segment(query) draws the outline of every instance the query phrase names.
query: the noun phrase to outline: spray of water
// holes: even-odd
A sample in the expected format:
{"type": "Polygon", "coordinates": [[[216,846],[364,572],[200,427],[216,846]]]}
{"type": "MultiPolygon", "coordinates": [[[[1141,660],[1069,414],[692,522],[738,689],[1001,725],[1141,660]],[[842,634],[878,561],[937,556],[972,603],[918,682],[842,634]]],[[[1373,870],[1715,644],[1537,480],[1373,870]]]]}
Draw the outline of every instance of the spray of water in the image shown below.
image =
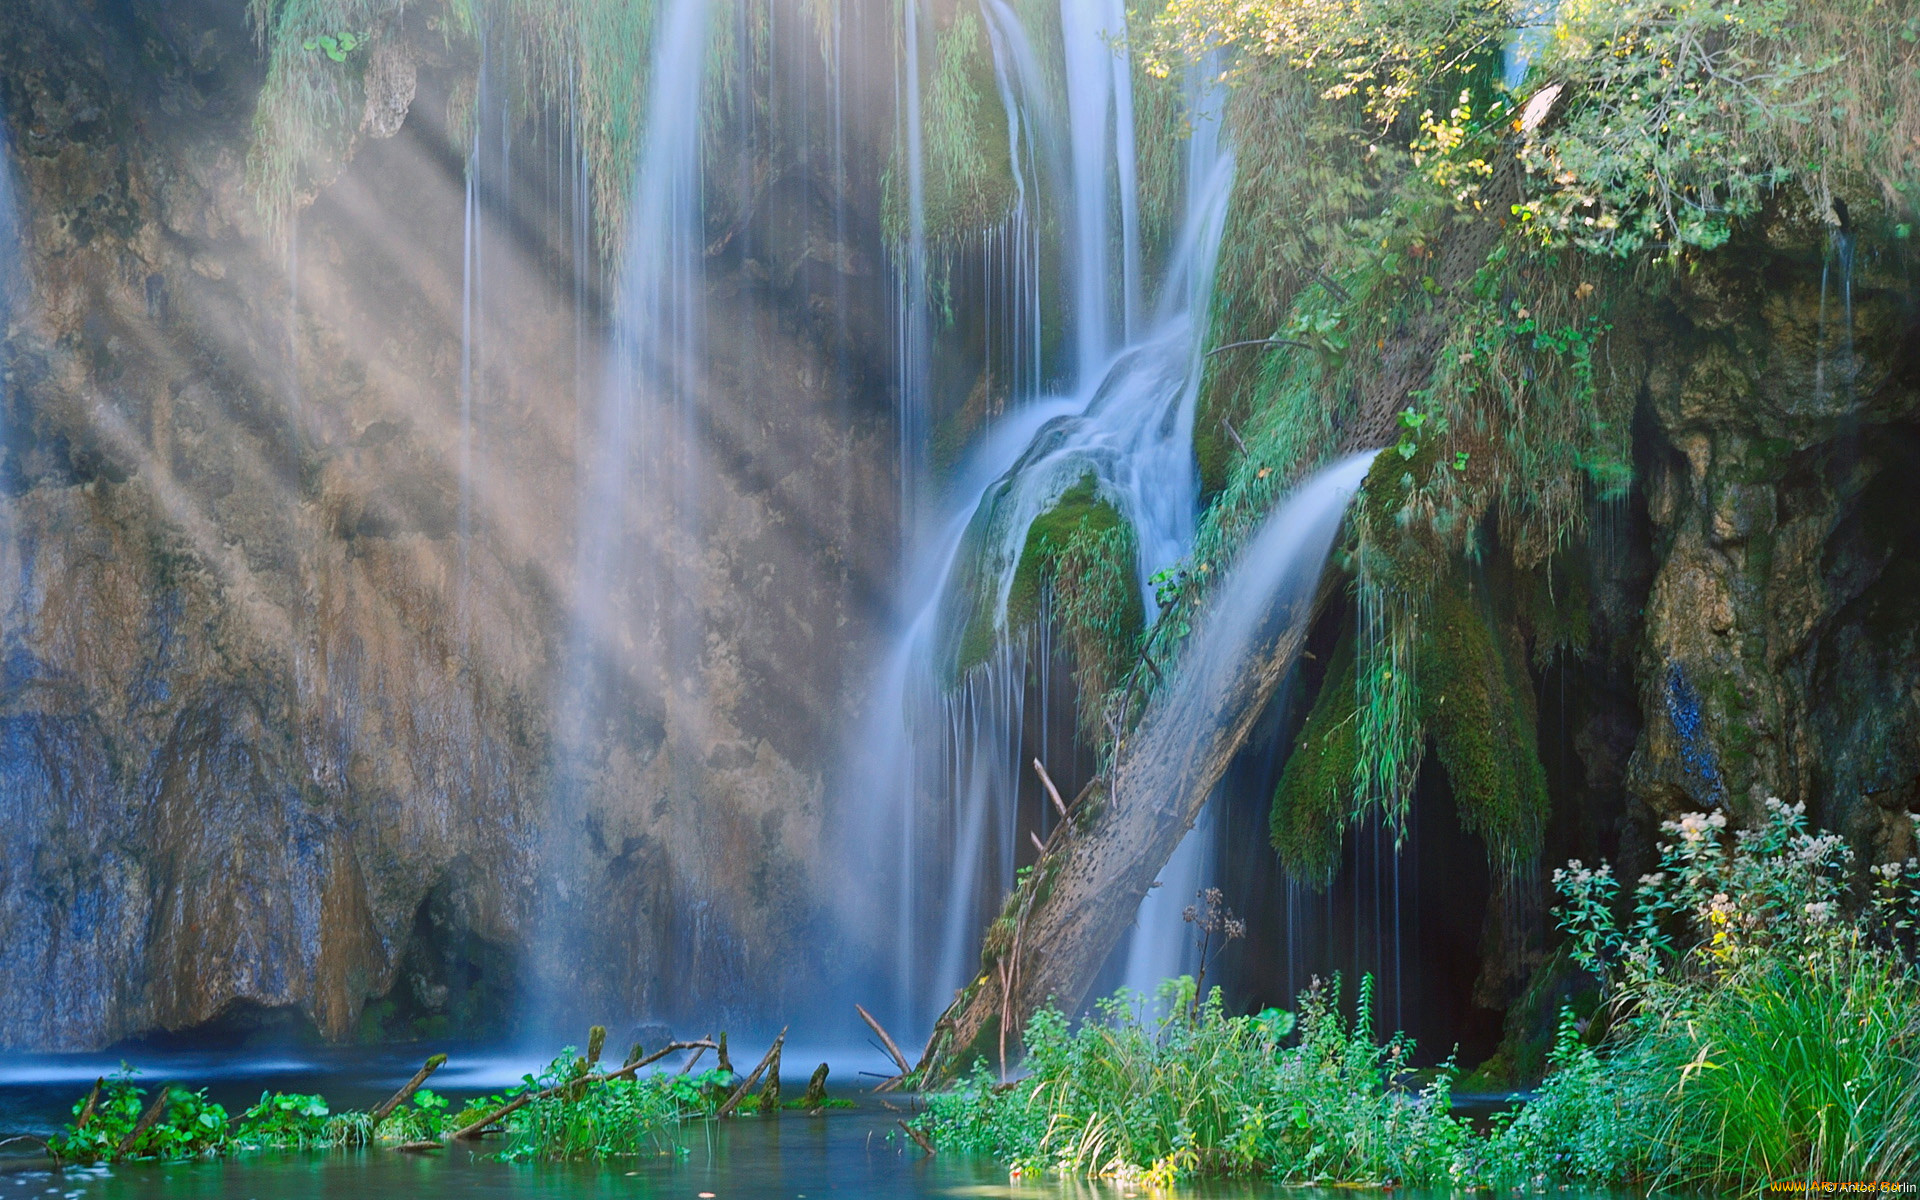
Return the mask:
{"type": "Polygon", "coordinates": [[[704,289],[700,170],[700,111],[710,20],[709,0],[671,0],[659,13],[653,35],[644,134],[635,175],[609,355],[582,488],[571,629],[557,708],[563,726],[554,802],[549,811],[544,852],[549,868],[534,992],[536,1005],[550,1009],[562,1000],[596,919],[570,890],[566,866],[584,814],[589,771],[587,749],[595,730],[616,715],[607,681],[626,668],[632,634],[650,614],[668,627],[661,632],[671,679],[687,682],[693,672],[671,668],[685,659],[698,634],[682,627],[692,604],[688,583],[635,551],[648,522],[673,521],[693,538],[698,517],[697,473],[686,460],[694,441],[704,289]]]}

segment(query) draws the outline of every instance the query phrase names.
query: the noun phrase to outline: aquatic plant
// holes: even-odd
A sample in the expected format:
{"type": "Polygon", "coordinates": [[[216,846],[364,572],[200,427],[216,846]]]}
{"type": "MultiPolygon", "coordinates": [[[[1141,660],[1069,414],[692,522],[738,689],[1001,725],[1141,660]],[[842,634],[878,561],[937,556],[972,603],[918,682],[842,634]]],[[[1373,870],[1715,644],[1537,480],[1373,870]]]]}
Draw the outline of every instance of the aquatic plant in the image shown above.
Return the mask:
{"type": "Polygon", "coordinates": [[[231,1136],[231,1144],[247,1148],[294,1147],[334,1144],[329,1132],[331,1114],[327,1100],[321,1095],[277,1092],[263,1092],[259,1101],[239,1116],[231,1136]]]}
{"type": "Polygon", "coordinates": [[[82,1163],[133,1158],[185,1160],[219,1153],[226,1146],[228,1118],[224,1107],[208,1100],[204,1090],[194,1091],[174,1085],[164,1085],[151,1095],[134,1082],[136,1071],[124,1065],[116,1075],[98,1081],[90,1093],[71,1108],[75,1119],[49,1141],[48,1150],[56,1159],[82,1163]]]}

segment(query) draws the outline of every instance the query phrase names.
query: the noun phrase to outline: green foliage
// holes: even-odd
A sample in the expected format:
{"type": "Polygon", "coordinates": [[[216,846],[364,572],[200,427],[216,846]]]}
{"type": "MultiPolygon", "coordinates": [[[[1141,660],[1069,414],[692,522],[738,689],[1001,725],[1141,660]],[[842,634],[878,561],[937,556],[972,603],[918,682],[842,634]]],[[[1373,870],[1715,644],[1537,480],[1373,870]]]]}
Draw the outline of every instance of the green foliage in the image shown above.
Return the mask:
{"type": "Polygon", "coordinates": [[[376,1139],[399,1142],[410,1142],[435,1140],[441,1137],[448,1127],[446,1123],[450,1102],[430,1089],[421,1088],[414,1092],[408,1103],[396,1107],[373,1132],[376,1139]]]}
{"type": "Polygon", "coordinates": [[[1648,1089],[1634,1087],[1582,1039],[1582,1026],[1571,1009],[1563,1008],[1548,1061],[1548,1074],[1533,1098],[1518,1108],[1495,1116],[1490,1137],[1474,1158],[1470,1174],[1498,1188],[1527,1188],[1563,1183],[1607,1184],[1625,1179],[1643,1152],[1646,1130],[1655,1118],[1648,1089]]]}
{"type": "MultiPolygon", "coordinates": [[[[1011,208],[1014,196],[1003,107],[998,99],[986,32],[976,12],[964,7],[956,11],[949,25],[934,32],[931,71],[925,85],[922,109],[924,214],[929,237],[938,242],[995,225],[1011,208]]],[[[886,223],[890,240],[899,245],[907,239],[906,187],[900,161],[887,177],[886,223]]]]}
{"type": "Polygon", "coordinates": [[[1920,862],[1884,864],[1871,871],[1876,885],[1864,904],[1852,896],[1853,860],[1843,838],[1808,831],[1803,807],[1770,800],[1756,829],[1730,831],[1723,814],[1690,814],[1666,825],[1660,868],[1637,882],[1627,923],[1615,918],[1619,887],[1609,868],[1573,863],[1555,874],[1560,920],[1580,961],[1606,973],[1622,1013],[1606,1063],[1621,1102],[1644,1117],[1627,1168],[1664,1184],[1751,1188],[1778,1181],[1907,1178],[1920,1164],[1920,990],[1907,934],[1920,916],[1920,862]]]}
{"type": "Polygon", "coordinates": [[[367,43],[370,35],[343,32],[338,34],[321,34],[306,39],[302,44],[303,49],[322,52],[334,63],[344,63],[350,54],[367,43]]]}
{"type": "Polygon", "coordinates": [[[1544,237],[1619,257],[1649,249],[1662,256],[1716,248],[1726,243],[1738,221],[1759,211],[1775,190],[1792,181],[1816,196],[1821,209],[1835,192],[1912,198],[1914,155],[1911,133],[1920,109],[1915,47],[1920,17],[1899,0],[1843,0],[1815,5],[1775,0],[1583,0],[1563,6],[1551,45],[1535,66],[1536,77],[1566,82],[1571,100],[1564,121],[1530,142],[1524,156],[1536,179],[1535,193],[1519,212],[1544,237]]]}
{"type": "Polygon", "coordinates": [[[462,1127],[485,1116],[525,1094],[561,1089],[523,1106],[504,1120],[510,1140],[498,1156],[505,1161],[548,1161],[615,1158],[679,1150],[671,1136],[683,1120],[713,1114],[735,1080],[731,1071],[714,1069],[692,1076],[657,1073],[645,1078],[584,1082],[589,1072],[586,1059],[569,1046],[540,1073],[524,1076],[521,1085],[504,1094],[473,1098],[452,1120],[451,1127],[462,1127]],[[577,1080],[579,1086],[561,1087],[577,1080]]]}
{"type": "Polygon", "coordinates": [[[1294,1182],[1445,1183],[1470,1127],[1449,1114],[1448,1071],[1415,1095],[1397,1088],[1413,1047],[1403,1036],[1377,1043],[1370,1025],[1371,980],[1363,982],[1357,1014],[1349,1023],[1338,1011],[1338,986],[1316,986],[1302,996],[1298,1023],[1274,1009],[1249,1017],[1226,1016],[1217,989],[1194,1009],[1191,977],[1164,984],[1156,1016],[1139,995],[1124,992],[1100,1004],[1100,1017],[1073,1030],[1057,1010],[1036,1012],[1027,1029],[1027,1077],[1008,1088],[995,1087],[983,1064],[953,1091],[933,1095],[919,1125],[941,1147],[993,1154],[1021,1170],[1112,1176],[1160,1185],[1200,1174],[1260,1175],[1294,1182]]]}
{"type": "MultiPolygon", "coordinates": [[[[222,1153],[228,1142],[228,1115],[222,1106],[207,1099],[204,1090],[194,1091],[170,1085],[165,1089],[162,1112],[127,1146],[124,1157],[172,1160],[184,1160],[222,1153]]],[[[50,1153],[62,1161],[93,1162],[114,1157],[154,1100],[133,1082],[135,1071],[123,1065],[121,1071],[104,1082],[85,1129],[77,1126],[86,1105],[84,1097],[71,1108],[76,1118],[49,1142],[50,1153]]]]}
{"type": "Polygon", "coordinates": [[[233,1145],[246,1148],[295,1147],[301,1148],[333,1143],[328,1133],[330,1111],[324,1096],[263,1091],[260,1101],[241,1114],[232,1135],[233,1145]]]}

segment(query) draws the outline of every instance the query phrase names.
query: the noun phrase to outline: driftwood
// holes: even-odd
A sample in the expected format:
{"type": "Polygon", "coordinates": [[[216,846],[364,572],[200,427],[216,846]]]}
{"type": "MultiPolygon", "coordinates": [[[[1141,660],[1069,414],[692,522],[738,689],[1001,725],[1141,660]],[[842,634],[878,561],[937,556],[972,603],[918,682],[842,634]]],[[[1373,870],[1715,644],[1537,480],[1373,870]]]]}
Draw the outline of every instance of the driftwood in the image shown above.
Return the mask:
{"type": "Polygon", "coordinates": [[[1065,818],[1069,815],[1069,811],[1057,787],[1040,759],[1036,758],[1031,762],[1047,794],[1060,817],[1065,818]]]}
{"type": "Polygon", "coordinates": [[[874,1032],[883,1046],[887,1046],[887,1052],[900,1069],[900,1075],[905,1075],[914,1069],[906,1065],[906,1054],[900,1054],[900,1049],[879,1025],[879,1021],[874,1020],[874,1014],[855,1003],[852,1009],[860,1015],[860,1020],[866,1021],[866,1026],[874,1032]]]}
{"type": "Polygon", "coordinates": [[[421,1068],[393,1095],[370,1112],[369,1130],[375,1130],[393,1111],[406,1102],[447,1059],[446,1054],[435,1054],[427,1059],[421,1068]]]}
{"type": "Polygon", "coordinates": [[[760,1078],[769,1065],[778,1063],[781,1050],[787,1030],[783,1028],[757,1066],[737,1087],[719,1109],[716,1115],[722,1117],[730,1116],[736,1110],[748,1091],[760,1078]]]}
{"type": "Polygon", "coordinates": [[[932,1157],[935,1153],[935,1146],[926,1134],[910,1125],[904,1120],[897,1120],[898,1126],[928,1155],[932,1157]]]}
{"type": "MultiPolygon", "coordinates": [[[[714,1044],[710,1034],[707,1039],[703,1040],[695,1051],[682,1066],[678,1074],[683,1075],[689,1074],[708,1048],[714,1044]]],[[[720,1036],[724,1039],[724,1033],[720,1036]]]]}
{"type": "Polygon", "coordinates": [[[763,1115],[778,1115],[781,1101],[780,1082],[781,1058],[779,1043],[776,1043],[766,1075],[764,1084],[759,1095],[759,1112],[763,1115]]]}
{"type": "Polygon", "coordinates": [[[601,1074],[590,1074],[562,1082],[537,1092],[526,1092],[449,1135],[449,1140],[469,1140],[479,1137],[489,1127],[529,1104],[566,1092],[618,1079],[630,1079],[641,1069],[677,1051],[695,1048],[713,1048],[713,1042],[701,1040],[692,1042],[673,1042],[653,1053],[618,1069],[601,1074]]]}
{"type": "Polygon", "coordinates": [[[395,1148],[398,1152],[413,1153],[421,1153],[445,1150],[445,1143],[435,1140],[424,1140],[401,1144],[395,1148]]]}
{"type": "Polygon", "coordinates": [[[145,1133],[172,1107],[174,1085],[166,1084],[161,1087],[156,1095],[133,1126],[117,1145],[111,1157],[110,1162],[118,1163],[129,1153],[136,1142],[145,1133]]]}
{"type": "Polygon", "coordinates": [[[89,1093],[82,1109],[76,1120],[75,1127],[76,1131],[85,1129],[95,1113],[100,1095],[104,1086],[104,1076],[96,1079],[89,1093]]]}
{"type": "Polygon", "coordinates": [[[827,1063],[823,1062],[812,1073],[802,1101],[802,1107],[811,1112],[816,1112],[825,1105],[826,1098],[825,1085],[829,1070],[827,1063]]]}
{"type": "Polygon", "coordinates": [[[718,1069],[729,1074],[735,1074],[728,1050],[728,1034],[723,1030],[718,1036],[718,1069]]]}

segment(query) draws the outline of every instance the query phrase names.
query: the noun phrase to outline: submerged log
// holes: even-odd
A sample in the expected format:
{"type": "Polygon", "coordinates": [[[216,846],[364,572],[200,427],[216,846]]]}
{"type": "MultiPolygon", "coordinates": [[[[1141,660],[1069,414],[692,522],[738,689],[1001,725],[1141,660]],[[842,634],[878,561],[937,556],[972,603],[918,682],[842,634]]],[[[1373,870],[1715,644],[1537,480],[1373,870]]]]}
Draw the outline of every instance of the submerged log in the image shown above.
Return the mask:
{"type": "Polygon", "coordinates": [[[823,1107],[826,1101],[825,1084],[829,1071],[828,1064],[822,1061],[812,1074],[802,1100],[802,1107],[811,1112],[816,1112],[823,1107]]]}
{"type": "Polygon", "coordinates": [[[934,1144],[924,1132],[910,1125],[904,1119],[900,1119],[896,1122],[904,1132],[929,1156],[933,1156],[935,1152],[934,1144]]]}
{"type": "Polygon", "coordinates": [[[730,1116],[737,1108],[750,1088],[757,1082],[770,1063],[777,1063],[787,1030],[783,1028],[757,1066],[737,1087],[719,1109],[716,1115],[722,1117],[730,1116]]]}
{"type": "Polygon", "coordinates": [[[400,1089],[370,1112],[369,1131],[376,1131],[381,1123],[397,1108],[406,1102],[448,1058],[443,1052],[429,1057],[422,1066],[400,1089]]]}

